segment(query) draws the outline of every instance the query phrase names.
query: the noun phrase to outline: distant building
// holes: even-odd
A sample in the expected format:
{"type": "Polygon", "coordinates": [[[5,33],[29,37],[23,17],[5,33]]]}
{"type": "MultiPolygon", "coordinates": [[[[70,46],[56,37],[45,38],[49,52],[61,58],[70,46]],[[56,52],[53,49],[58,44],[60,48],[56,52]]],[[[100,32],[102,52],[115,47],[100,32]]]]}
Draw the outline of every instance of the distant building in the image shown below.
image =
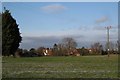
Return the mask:
{"type": "Polygon", "coordinates": [[[44,49],[43,50],[44,56],[52,56],[53,54],[52,49],[46,48],[44,49]]]}

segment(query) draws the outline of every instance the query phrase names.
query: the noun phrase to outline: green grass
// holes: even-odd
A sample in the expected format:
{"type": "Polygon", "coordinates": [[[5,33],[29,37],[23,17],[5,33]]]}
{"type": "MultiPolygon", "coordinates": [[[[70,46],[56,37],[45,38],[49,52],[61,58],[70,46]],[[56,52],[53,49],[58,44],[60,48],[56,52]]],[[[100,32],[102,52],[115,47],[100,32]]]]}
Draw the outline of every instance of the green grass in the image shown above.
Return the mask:
{"type": "Polygon", "coordinates": [[[2,77],[5,78],[117,78],[118,76],[118,56],[116,55],[112,55],[108,58],[107,56],[102,56],[98,55],[100,56],[81,56],[77,57],[77,56],[52,57],[48,56],[49,57],[36,57],[24,58],[20,58],[4,57],[2,61],[3,62],[2,71],[2,77]]]}

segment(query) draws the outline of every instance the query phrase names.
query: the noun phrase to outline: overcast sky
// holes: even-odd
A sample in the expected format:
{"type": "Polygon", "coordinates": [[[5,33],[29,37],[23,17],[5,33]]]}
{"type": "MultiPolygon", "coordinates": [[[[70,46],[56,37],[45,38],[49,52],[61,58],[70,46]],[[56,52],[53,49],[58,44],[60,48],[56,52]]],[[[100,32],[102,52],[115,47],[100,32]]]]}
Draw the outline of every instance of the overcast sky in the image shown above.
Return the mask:
{"type": "Polygon", "coordinates": [[[33,47],[37,48],[41,46],[48,47],[52,47],[54,43],[59,43],[63,37],[71,37],[75,39],[78,44],[78,47],[85,46],[85,47],[89,47],[92,43],[96,42],[100,42],[102,43],[106,41],[106,31],[105,27],[108,26],[112,26],[111,30],[110,31],[110,40],[115,42],[118,38],[118,3],[116,2],[21,2],[23,3],[17,2],[7,2],[2,4],[2,7],[6,7],[6,9],[9,9],[12,15],[16,20],[19,25],[20,31],[23,38],[22,42],[20,46],[21,48],[25,48],[29,49],[29,48],[33,47]]]}

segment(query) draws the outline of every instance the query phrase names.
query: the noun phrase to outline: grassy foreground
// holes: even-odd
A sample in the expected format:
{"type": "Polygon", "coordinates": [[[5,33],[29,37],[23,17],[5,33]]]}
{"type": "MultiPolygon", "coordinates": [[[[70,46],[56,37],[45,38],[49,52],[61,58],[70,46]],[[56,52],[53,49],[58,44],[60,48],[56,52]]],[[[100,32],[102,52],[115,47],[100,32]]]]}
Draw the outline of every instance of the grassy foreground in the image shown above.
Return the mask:
{"type": "Polygon", "coordinates": [[[5,56],[2,60],[2,77],[5,78],[117,78],[118,76],[118,56],[116,55],[111,55],[108,59],[107,55],[105,56],[82,56],[76,57],[78,56],[56,57],[40,57],[22,58],[13,58],[9,57],[5,58],[5,56]]]}

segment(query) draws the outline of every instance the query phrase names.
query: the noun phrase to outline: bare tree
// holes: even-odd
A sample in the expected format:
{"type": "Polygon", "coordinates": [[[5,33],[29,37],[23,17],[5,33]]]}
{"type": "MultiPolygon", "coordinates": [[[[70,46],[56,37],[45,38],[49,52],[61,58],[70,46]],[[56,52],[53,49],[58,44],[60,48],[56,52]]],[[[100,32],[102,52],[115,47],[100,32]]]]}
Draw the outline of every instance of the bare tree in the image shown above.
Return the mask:
{"type": "Polygon", "coordinates": [[[76,41],[72,38],[70,37],[65,37],[67,38],[63,38],[62,43],[62,47],[67,50],[67,55],[70,55],[77,46],[77,45],[76,41]]]}
{"type": "MultiPolygon", "coordinates": [[[[109,43],[109,50],[111,51],[115,49],[116,45],[116,43],[110,42],[109,43]]],[[[108,45],[106,42],[105,47],[107,50],[107,45],[108,45]]]]}
{"type": "Polygon", "coordinates": [[[99,42],[97,42],[92,45],[91,46],[92,49],[94,53],[99,54],[100,54],[103,47],[99,42]]]}
{"type": "Polygon", "coordinates": [[[39,56],[43,56],[44,55],[43,50],[46,48],[42,47],[39,47],[37,50],[37,52],[39,56]]]}

